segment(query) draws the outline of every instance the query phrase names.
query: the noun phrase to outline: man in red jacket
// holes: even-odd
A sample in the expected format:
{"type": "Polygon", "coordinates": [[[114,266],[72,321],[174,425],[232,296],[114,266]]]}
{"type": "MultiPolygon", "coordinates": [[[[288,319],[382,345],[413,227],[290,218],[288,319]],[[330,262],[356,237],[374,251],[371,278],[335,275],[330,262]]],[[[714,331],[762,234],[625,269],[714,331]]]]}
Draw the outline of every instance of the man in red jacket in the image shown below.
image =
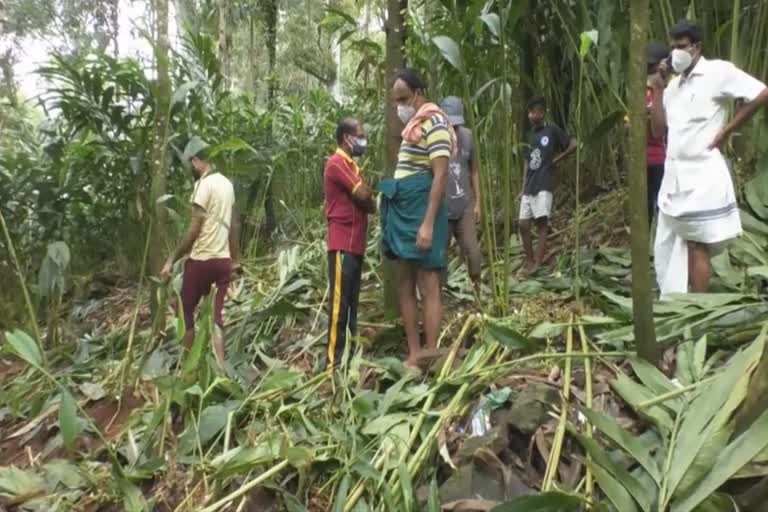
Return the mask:
{"type": "Polygon", "coordinates": [[[351,335],[356,335],[357,316],[363,260],[366,246],[367,214],[375,212],[375,204],[370,191],[361,176],[359,167],[353,158],[362,156],[367,146],[367,140],[362,126],[357,120],[348,118],[340,120],[336,129],[337,150],[326,162],[324,173],[325,214],[327,222],[327,242],[329,278],[329,297],[328,368],[339,367],[344,351],[348,329],[351,335]]]}

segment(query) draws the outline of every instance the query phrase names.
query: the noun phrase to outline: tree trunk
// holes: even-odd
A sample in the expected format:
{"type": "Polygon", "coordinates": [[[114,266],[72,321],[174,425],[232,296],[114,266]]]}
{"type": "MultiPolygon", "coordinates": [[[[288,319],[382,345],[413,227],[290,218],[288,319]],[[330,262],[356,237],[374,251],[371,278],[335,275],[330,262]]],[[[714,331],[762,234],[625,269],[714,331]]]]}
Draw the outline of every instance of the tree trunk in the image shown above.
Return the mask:
{"type": "MultiPolygon", "coordinates": [[[[278,18],[278,4],[279,0],[264,0],[266,33],[266,40],[268,59],[268,75],[267,106],[269,112],[274,113],[276,109],[276,96],[277,88],[276,65],[277,28],[278,18]]],[[[264,221],[262,234],[266,239],[273,234],[277,225],[274,196],[274,185],[273,187],[274,176],[270,176],[266,185],[264,204],[264,221]]],[[[269,137],[271,139],[274,134],[274,121],[272,121],[272,126],[269,137]]]]}
{"type": "Polygon", "coordinates": [[[644,55],[649,22],[649,0],[631,0],[630,9],[630,27],[631,31],[628,100],[630,115],[629,144],[629,193],[632,267],[632,288],[634,327],[634,333],[639,356],[653,364],[657,364],[660,354],[656,340],[653,313],[653,294],[648,254],[649,238],[648,227],[646,165],[645,152],[648,123],[645,101],[646,67],[644,55]]]}
{"type": "Polygon", "coordinates": [[[17,107],[18,104],[16,84],[14,72],[14,65],[16,61],[12,46],[6,50],[4,54],[0,55],[0,77],[2,80],[0,83],[0,97],[6,97],[13,108],[17,107]]]}
{"type": "MultiPolygon", "coordinates": [[[[444,91],[439,87],[438,68],[439,59],[430,59],[428,63],[426,82],[427,87],[436,102],[442,97],[445,96],[444,91]]],[[[438,0],[423,0],[423,13],[425,26],[429,27],[433,25],[435,19],[439,12],[440,6],[438,0]]],[[[457,10],[457,22],[461,24],[461,19],[466,11],[457,10]]]]}
{"type": "MultiPolygon", "coordinates": [[[[536,73],[536,41],[531,31],[527,28],[520,36],[520,67],[522,74],[520,92],[521,96],[520,101],[520,105],[522,105],[520,119],[520,133],[526,133],[528,125],[527,110],[526,106],[528,101],[537,93],[535,89],[536,73]]],[[[523,6],[527,15],[522,17],[531,20],[535,20],[537,15],[536,10],[537,9],[536,0],[526,0],[523,6]]]]}
{"type": "Polygon", "coordinates": [[[228,2],[225,0],[218,0],[218,42],[219,56],[224,77],[225,88],[229,89],[231,83],[230,62],[228,39],[227,14],[228,8],[228,2]]]}
{"type": "Polygon", "coordinates": [[[248,76],[250,89],[250,95],[255,103],[258,87],[258,73],[256,64],[255,37],[255,15],[252,10],[249,15],[249,41],[248,58],[249,72],[248,76]]]}
{"type": "Polygon", "coordinates": [[[119,41],[118,43],[119,35],[119,0],[112,0],[111,5],[111,24],[113,52],[114,59],[119,57],[119,41]]]}
{"type": "MultiPolygon", "coordinates": [[[[394,105],[390,98],[390,89],[394,75],[404,67],[404,54],[405,36],[404,13],[407,8],[407,0],[387,0],[387,19],[385,25],[386,36],[385,77],[383,94],[385,105],[385,142],[384,167],[386,175],[390,177],[394,175],[401,138],[402,124],[399,119],[394,105]]],[[[383,271],[384,299],[385,311],[387,315],[393,317],[397,316],[398,303],[397,286],[397,279],[394,262],[384,259],[383,271]]]]}
{"type": "Polygon", "coordinates": [[[180,34],[183,34],[187,32],[194,34],[199,33],[199,23],[196,8],[196,4],[195,0],[175,0],[176,21],[180,34]]]}
{"type": "MultiPolygon", "coordinates": [[[[330,38],[330,45],[335,71],[332,76],[332,80],[327,83],[327,88],[332,97],[337,101],[341,103],[343,94],[341,81],[342,71],[342,48],[339,34],[333,33],[330,38]]],[[[326,1],[326,8],[331,8],[336,7],[334,2],[331,0],[326,1]]]]}
{"type": "MultiPolygon", "coordinates": [[[[169,0],[154,0],[156,18],[155,31],[156,42],[154,46],[157,76],[156,83],[154,124],[153,128],[154,134],[150,168],[152,173],[150,203],[153,213],[153,221],[150,235],[152,239],[149,256],[149,268],[151,275],[158,275],[162,267],[165,253],[168,249],[166,238],[166,212],[164,204],[158,204],[158,199],[166,193],[167,144],[171,88],[169,72],[169,39],[168,32],[169,0]]],[[[163,292],[164,288],[158,288],[154,283],[151,295],[151,310],[153,321],[153,333],[164,325],[165,296],[163,292]]]]}

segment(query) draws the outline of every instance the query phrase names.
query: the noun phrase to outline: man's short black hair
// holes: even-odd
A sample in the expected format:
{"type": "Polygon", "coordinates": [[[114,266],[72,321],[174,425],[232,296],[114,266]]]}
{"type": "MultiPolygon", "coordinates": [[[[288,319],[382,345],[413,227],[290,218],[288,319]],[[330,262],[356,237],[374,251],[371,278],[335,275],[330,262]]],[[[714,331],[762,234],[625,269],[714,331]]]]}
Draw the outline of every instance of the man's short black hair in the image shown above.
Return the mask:
{"type": "Polygon", "coordinates": [[[669,34],[672,39],[677,39],[688,38],[692,44],[701,43],[703,36],[703,30],[701,26],[692,21],[685,19],[679,21],[669,29],[669,34]]]}
{"type": "Polygon", "coordinates": [[[351,135],[355,136],[357,134],[358,122],[355,118],[343,118],[338,122],[335,133],[336,141],[337,145],[340,146],[343,144],[344,138],[347,135],[351,135]]]}
{"type": "Polygon", "coordinates": [[[395,81],[399,79],[403,81],[413,92],[419,92],[424,93],[427,89],[426,84],[417,71],[411,68],[404,68],[397,73],[395,77],[395,81]]]}
{"type": "Polygon", "coordinates": [[[646,63],[649,65],[656,65],[670,56],[670,50],[666,45],[657,41],[650,41],[646,46],[646,63]]]}
{"type": "Polygon", "coordinates": [[[528,100],[527,109],[530,111],[537,107],[543,109],[541,110],[546,110],[546,99],[542,96],[536,96],[528,100]]]}

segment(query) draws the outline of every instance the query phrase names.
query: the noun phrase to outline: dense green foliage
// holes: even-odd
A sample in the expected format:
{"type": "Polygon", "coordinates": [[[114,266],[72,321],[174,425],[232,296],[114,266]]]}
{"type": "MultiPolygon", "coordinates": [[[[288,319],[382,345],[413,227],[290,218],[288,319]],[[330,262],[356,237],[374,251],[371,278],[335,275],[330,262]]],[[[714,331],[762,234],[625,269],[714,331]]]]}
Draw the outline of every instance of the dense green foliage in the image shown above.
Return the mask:
{"type": "MultiPolygon", "coordinates": [[[[768,143],[763,112],[729,145],[746,234],[713,261],[715,294],[654,305],[656,335],[677,365],[662,372],[638,360],[617,364],[636,349],[627,247],[608,247],[626,241],[627,134],[622,122],[627,107],[630,27],[627,1],[383,0],[174,0],[178,34],[168,57],[169,97],[154,64],[119,55],[117,0],[50,0],[36,13],[35,2],[19,0],[3,4],[1,42],[19,43],[31,35],[50,36],[59,43],[37,74],[45,83],[39,98],[25,99],[13,80],[14,45],[0,59],[0,206],[5,228],[0,241],[0,330],[4,334],[0,386],[0,429],[9,463],[21,464],[27,453],[12,450],[15,439],[28,441],[41,456],[26,469],[0,468],[0,500],[20,500],[30,510],[81,510],[90,505],[132,510],[216,510],[255,486],[270,490],[288,511],[440,510],[442,488],[454,466],[480,457],[508,482],[513,462],[458,449],[481,394],[506,402],[525,372],[560,389],[533,434],[525,438],[534,485],[547,493],[513,500],[495,510],[577,511],[592,500],[595,510],[709,512],[762,501],[757,478],[766,478],[766,407],[746,392],[767,365],[764,292],[768,271],[768,143]],[[333,132],[338,118],[351,114],[364,120],[370,147],[361,165],[372,184],[387,173],[385,106],[389,100],[386,46],[386,8],[394,3],[406,8],[404,61],[425,73],[432,101],[449,94],[463,96],[480,152],[483,195],[484,314],[466,313],[471,287],[458,257],[451,261],[448,283],[449,312],[441,344],[449,349],[422,380],[412,378],[396,358],[401,334],[381,312],[381,291],[389,280],[379,263],[375,227],[371,228],[363,294],[365,352],[357,351],[338,379],[321,372],[327,298],[322,206],[322,165],[334,147],[333,132]],[[175,297],[180,282],[161,287],[146,265],[146,252],[168,253],[186,223],[191,180],[180,158],[194,136],[208,142],[215,166],[234,180],[243,223],[244,273],[227,308],[228,366],[219,374],[207,353],[211,312],[203,306],[197,340],[188,354],[178,348],[182,330],[176,314],[161,306],[154,330],[146,306],[161,291],[175,297]],[[561,168],[554,239],[558,251],[552,275],[521,281],[512,276],[523,263],[514,228],[524,149],[526,100],[535,93],[547,97],[553,119],[580,139],[579,155],[561,168]],[[591,410],[593,374],[602,386],[615,415],[591,410]],[[114,425],[96,413],[106,403],[128,411],[114,425]],[[117,289],[99,291],[100,280],[117,289]]],[[[706,28],[705,54],[732,59],[762,80],[768,78],[768,3],[763,0],[718,1],[654,0],[648,37],[663,40],[672,21],[685,15],[698,18],[706,28]]],[[[157,24],[137,31],[161,54],[157,24]]],[[[146,4],[149,19],[170,2],[157,0],[146,4]]]]}

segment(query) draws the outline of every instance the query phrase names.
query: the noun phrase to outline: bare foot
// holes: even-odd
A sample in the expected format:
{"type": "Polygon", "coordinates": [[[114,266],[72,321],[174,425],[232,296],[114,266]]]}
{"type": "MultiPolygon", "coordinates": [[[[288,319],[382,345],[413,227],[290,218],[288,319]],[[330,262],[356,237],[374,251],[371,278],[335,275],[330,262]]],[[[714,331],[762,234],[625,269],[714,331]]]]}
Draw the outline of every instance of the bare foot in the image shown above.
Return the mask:
{"type": "Polygon", "coordinates": [[[421,351],[415,353],[411,352],[403,363],[404,366],[409,369],[420,371],[421,351]]]}
{"type": "Polygon", "coordinates": [[[422,370],[418,363],[419,362],[414,361],[409,357],[403,364],[406,370],[406,375],[409,375],[413,377],[418,377],[422,375],[422,370]]]}
{"type": "Polygon", "coordinates": [[[419,354],[415,354],[411,353],[413,354],[409,354],[408,358],[403,362],[403,365],[410,368],[418,368],[419,366],[419,354]]]}

